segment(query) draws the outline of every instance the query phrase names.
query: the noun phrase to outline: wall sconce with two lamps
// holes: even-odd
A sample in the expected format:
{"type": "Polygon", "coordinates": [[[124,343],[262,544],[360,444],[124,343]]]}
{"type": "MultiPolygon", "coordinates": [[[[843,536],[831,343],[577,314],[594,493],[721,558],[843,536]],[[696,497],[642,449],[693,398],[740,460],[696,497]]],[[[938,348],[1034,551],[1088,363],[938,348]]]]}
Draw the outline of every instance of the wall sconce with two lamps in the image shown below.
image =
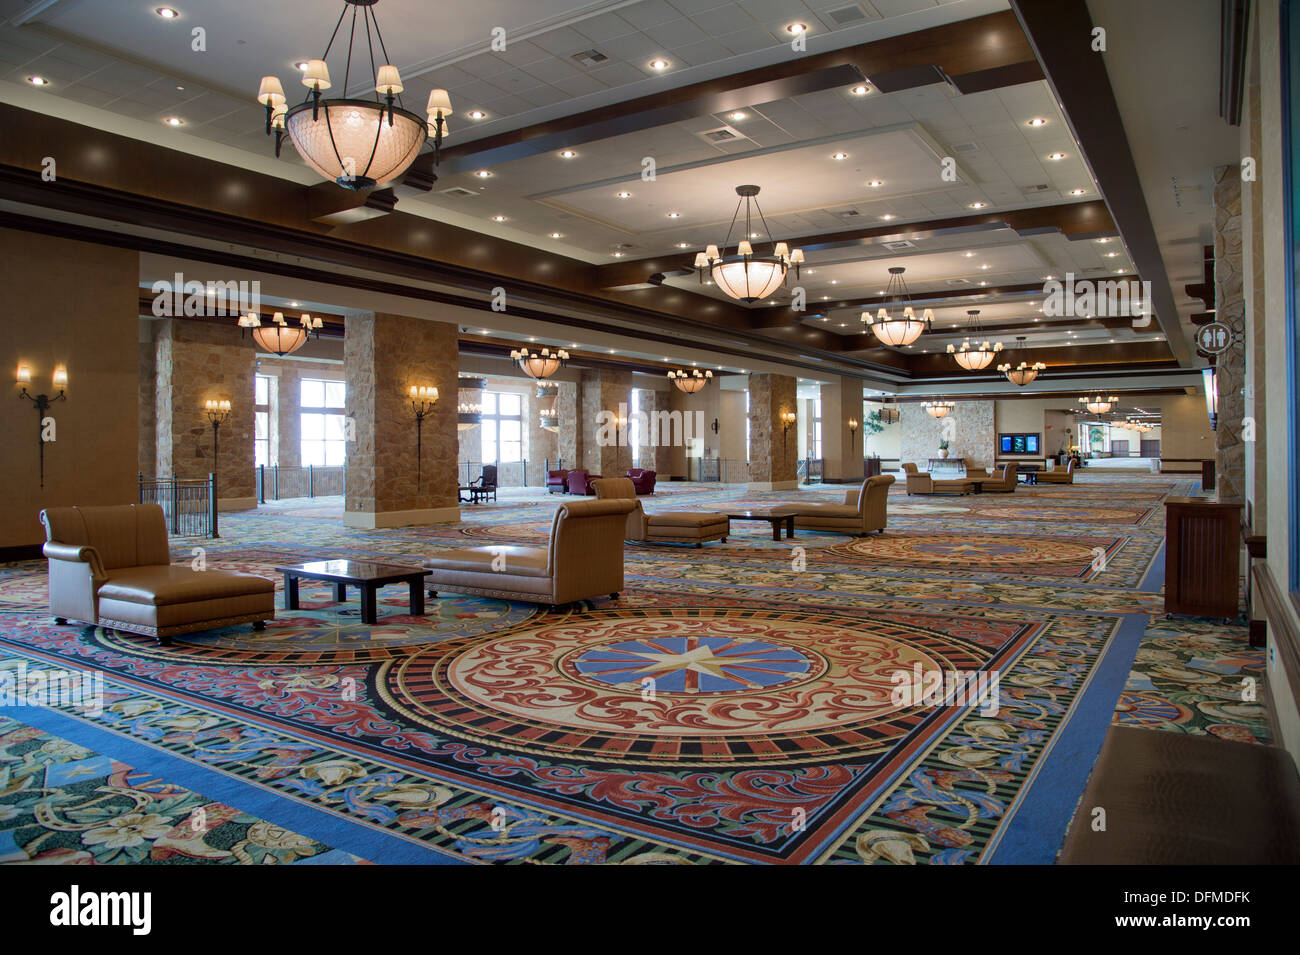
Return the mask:
{"type": "Polygon", "coordinates": [[[53,397],[44,393],[33,395],[29,393],[28,387],[32,382],[32,368],[24,363],[18,366],[16,373],[16,384],[20,389],[19,398],[32,401],[37,411],[38,421],[39,480],[41,489],[44,485],[44,444],[48,441],[54,441],[56,437],[56,428],[54,419],[46,415],[54,402],[66,400],[66,391],[68,384],[68,374],[65,366],[61,365],[56,366],[52,374],[52,389],[58,389],[58,394],[53,397]]]}

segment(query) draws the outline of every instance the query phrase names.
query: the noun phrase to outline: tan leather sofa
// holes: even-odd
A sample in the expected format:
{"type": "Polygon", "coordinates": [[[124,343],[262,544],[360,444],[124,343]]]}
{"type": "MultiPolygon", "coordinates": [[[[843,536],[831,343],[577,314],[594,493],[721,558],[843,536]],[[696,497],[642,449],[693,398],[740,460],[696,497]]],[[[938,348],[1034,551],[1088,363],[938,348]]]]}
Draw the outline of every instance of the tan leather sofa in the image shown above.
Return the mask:
{"type": "Polygon", "coordinates": [[[981,491],[985,493],[1014,493],[1018,484],[1017,476],[1019,465],[1013,462],[1003,466],[1000,473],[996,472],[990,477],[980,482],[981,491]]]}
{"type": "Polygon", "coordinates": [[[887,503],[889,488],[896,479],[891,475],[878,475],[867,479],[860,487],[847,491],[843,504],[802,502],[796,502],[781,505],[795,511],[795,529],[846,533],[861,536],[871,532],[883,532],[887,524],[887,503]]]}
{"type": "Polygon", "coordinates": [[[436,597],[438,589],[556,606],[598,596],[616,597],[624,587],[623,564],[623,534],[633,502],[620,500],[583,500],[564,503],[555,512],[547,547],[493,545],[440,551],[422,563],[431,573],[427,579],[430,596],[436,597]]]}
{"type": "Polygon", "coordinates": [[[628,514],[624,539],[629,541],[691,543],[699,548],[706,542],[720,540],[725,543],[729,534],[729,520],[725,514],[682,511],[645,512],[632,480],[625,478],[601,478],[592,482],[598,500],[630,500],[635,506],[628,514]]]}
{"type": "Polygon", "coordinates": [[[906,476],[906,489],[908,494],[966,494],[974,491],[974,483],[968,479],[933,479],[929,473],[919,471],[915,464],[909,462],[901,464],[906,476]]]}
{"type": "Polygon", "coordinates": [[[1052,470],[1039,471],[1035,477],[1039,484],[1049,483],[1056,484],[1073,484],[1074,474],[1074,461],[1072,458],[1064,469],[1051,465],[1052,470]]]}
{"type": "Polygon", "coordinates": [[[43,551],[48,560],[50,608],[60,625],[72,620],[155,637],[167,645],[173,636],[250,622],[259,630],[274,616],[274,582],[260,576],[216,570],[195,570],[188,564],[172,565],[163,509],[154,503],[96,507],[54,507],[40,512],[47,536],[43,551]]]}

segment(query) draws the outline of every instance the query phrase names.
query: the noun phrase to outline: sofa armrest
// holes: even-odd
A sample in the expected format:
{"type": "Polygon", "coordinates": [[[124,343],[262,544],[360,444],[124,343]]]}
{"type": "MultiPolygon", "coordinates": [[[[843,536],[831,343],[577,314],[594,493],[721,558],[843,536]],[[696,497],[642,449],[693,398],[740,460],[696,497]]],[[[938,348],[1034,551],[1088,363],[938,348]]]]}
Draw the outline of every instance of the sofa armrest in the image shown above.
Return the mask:
{"type": "Polygon", "coordinates": [[[854,506],[858,505],[861,494],[860,490],[856,489],[852,490],[846,491],[844,501],[844,505],[854,506]]]}
{"type": "Polygon", "coordinates": [[[74,545],[55,542],[46,542],[43,546],[43,553],[48,559],[89,564],[93,578],[102,579],[107,577],[97,551],[94,547],[86,545],[74,545]]]}

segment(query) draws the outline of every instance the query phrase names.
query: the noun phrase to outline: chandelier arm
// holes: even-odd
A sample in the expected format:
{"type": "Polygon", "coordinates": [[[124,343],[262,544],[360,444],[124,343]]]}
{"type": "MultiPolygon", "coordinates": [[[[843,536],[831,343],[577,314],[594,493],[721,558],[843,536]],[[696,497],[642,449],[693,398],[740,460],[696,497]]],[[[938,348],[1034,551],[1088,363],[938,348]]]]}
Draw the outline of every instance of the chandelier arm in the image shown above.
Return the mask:
{"type": "Polygon", "coordinates": [[[723,244],[720,248],[720,255],[725,257],[727,245],[734,230],[735,223],[740,211],[740,207],[744,200],[739,199],[729,229],[723,244]]]}
{"type": "Polygon", "coordinates": [[[330,40],[322,57],[323,60],[327,60],[329,53],[336,38],[342,22],[347,12],[347,6],[345,5],[336,24],[330,40]]]}
{"type": "MultiPolygon", "coordinates": [[[[363,18],[365,24],[367,44],[372,67],[372,75],[378,76],[378,67],[375,61],[373,49],[373,40],[370,28],[370,16],[368,15],[363,18]]],[[[374,93],[377,102],[381,100],[377,89],[374,93]]],[[[371,11],[367,8],[367,15],[371,11]]]]}
{"type": "Polygon", "coordinates": [[[771,231],[766,222],[765,217],[756,199],[754,203],[760,217],[760,220],[767,235],[768,243],[774,242],[771,231]]]}
{"type": "Polygon", "coordinates": [[[355,32],[357,11],[354,5],[352,21],[350,26],[349,39],[347,58],[345,65],[345,76],[342,89],[344,98],[348,96],[348,90],[350,83],[350,70],[355,38],[355,32]]]}
{"type": "Polygon", "coordinates": [[[367,162],[366,168],[362,176],[369,178],[369,173],[374,162],[383,133],[385,122],[381,110],[381,115],[379,121],[376,126],[376,135],[370,156],[367,162]]]}

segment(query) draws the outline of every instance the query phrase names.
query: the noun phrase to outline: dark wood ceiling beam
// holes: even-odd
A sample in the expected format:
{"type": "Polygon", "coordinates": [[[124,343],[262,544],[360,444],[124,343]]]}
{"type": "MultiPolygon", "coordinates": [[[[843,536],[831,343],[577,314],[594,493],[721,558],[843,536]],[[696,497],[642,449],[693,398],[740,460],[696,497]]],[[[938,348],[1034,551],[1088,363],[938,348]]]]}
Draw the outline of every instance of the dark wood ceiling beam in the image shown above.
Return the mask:
{"type": "Polygon", "coordinates": [[[915,378],[952,377],[974,381],[996,379],[1003,376],[996,372],[995,365],[1006,361],[1016,366],[1022,361],[1030,363],[1040,361],[1048,366],[1045,374],[1067,372],[1072,375],[1104,375],[1110,371],[1138,366],[1162,369],[1176,366],[1163,342],[1127,342],[1037,349],[1031,348],[1006,350],[986,371],[976,373],[961,371],[950,355],[943,353],[910,355],[910,368],[915,378]]]}
{"type": "Polygon", "coordinates": [[[1077,141],[1087,158],[1099,188],[1124,239],[1138,275],[1151,283],[1151,296],[1156,318],[1177,361],[1189,365],[1191,356],[1181,328],[1178,310],[1132,154],[1102,55],[1092,50],[1089,40],[1094,26],[1085,0],[1011,0],[1012,9],[1018,18],[1077,141]]]}
{"type": "MultiPolygon", "coordinates": [[[[1013,285],[971,289],[958,292],[928,292],[914,293],[909,300],[912,304],[933,308],[979,304],[986,305],[1006,304],[1008,298],[1024,298],[1042,294],[1042,284],[1030,283],[1013,285]]],[[[756,329],[777,328],[801,323],[806,319],[820,317],[834,310],[849,309],[869,309],[890,304],[883,295],[861,298],[812,303],[804,311],[796,311],[788,306],[775,306],[751,311],[750,327],[756,329]]]]}
{"type": "MultiPolygon", "coordinates": [[[[782,63],[658,92],[643,97],[450,146],[442,151],[441,173],[452,174],[701,116],[719,114],[820,90],[850,86],[868,77],[883,93],[948,80],[965,93],[1042,79],[1042,73],[1020,26],[1009,12],[999,12],[839,50],[794,56],[782,63]]],[[[412,167],[422,174],[432,168],[432,155],[424,154],[412,167]]]]}

